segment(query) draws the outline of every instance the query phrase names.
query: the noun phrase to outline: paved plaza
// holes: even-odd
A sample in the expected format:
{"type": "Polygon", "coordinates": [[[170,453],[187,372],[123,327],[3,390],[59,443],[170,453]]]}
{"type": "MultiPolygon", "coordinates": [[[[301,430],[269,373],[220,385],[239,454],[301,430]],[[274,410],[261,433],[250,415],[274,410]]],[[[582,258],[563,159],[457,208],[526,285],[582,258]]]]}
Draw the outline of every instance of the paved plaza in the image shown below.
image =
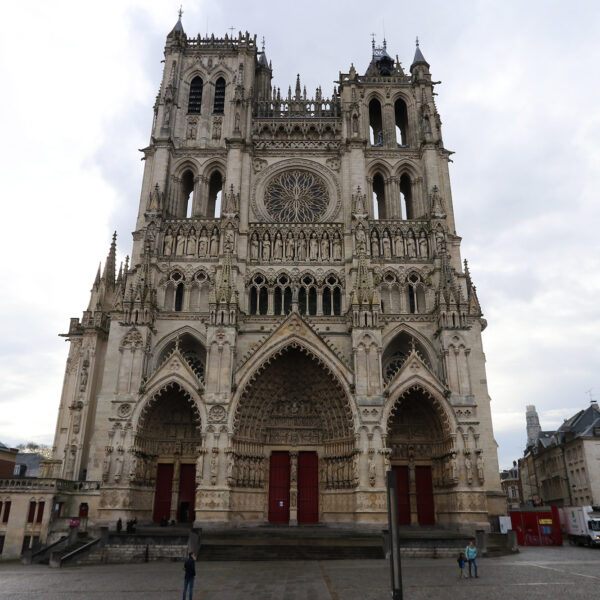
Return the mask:
{"type": "MultiPolygon", "coordinates": [[[[404,600],[486,599],[529,600],[567,597],[571,600],[597,598],[600,581],[600,550],[567,546],[560,548],[523,548],[519,555],[480,560],[480,579],[458,580],[458,568],[454,559],[403,559],[404,600]]],[[[347,560],[343,561],[229,562],[198,562],[194,600],[377,600],[390,598],[388,562],[383,560],[347,560]]],[[[40,565],[26,566],[16,563],[0,563],[0,598],[15,600],[77,600],[85,598],[114,600],[143,598],[147,600],[175,600],[181,598],[183,575],[182,563],[154,563],[70,567],[59,570],[40,565]]]]}

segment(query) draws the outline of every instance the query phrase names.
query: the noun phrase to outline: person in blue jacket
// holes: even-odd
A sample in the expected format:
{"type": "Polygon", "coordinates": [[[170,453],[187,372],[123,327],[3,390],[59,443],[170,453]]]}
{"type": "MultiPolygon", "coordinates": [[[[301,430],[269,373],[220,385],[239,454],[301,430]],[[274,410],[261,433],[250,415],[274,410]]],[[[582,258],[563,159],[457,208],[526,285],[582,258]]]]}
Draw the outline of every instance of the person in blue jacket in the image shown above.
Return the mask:
{"type": "Polygon", "coordinates": [[[478,578],[478,572],[476,559],[477,555],[477,549],[473,540],[471,540],[467,546],[465,550],[465,556],[468,562],[469,577],[472,577],[471,567],[473,564],[475,577],[478,578]]]}
{"type": "Polygon", "coordinates": [[[189,600],[192,600],[193,594],[194,579],[196,574],[195,569],[195,554],[192,552],[190,552],[187,559],[184,564],[184,570],[185,572],[184,581],[183,600],[185,600],[186,592],[189,588],[189,600]]]}

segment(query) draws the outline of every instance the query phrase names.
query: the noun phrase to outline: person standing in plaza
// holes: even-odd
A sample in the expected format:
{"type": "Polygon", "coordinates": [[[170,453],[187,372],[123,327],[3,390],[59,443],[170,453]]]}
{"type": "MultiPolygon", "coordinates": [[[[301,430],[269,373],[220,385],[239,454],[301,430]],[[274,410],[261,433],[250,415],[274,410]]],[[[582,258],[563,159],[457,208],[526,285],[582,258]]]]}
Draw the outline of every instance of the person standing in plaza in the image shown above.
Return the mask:
{"type": "Polygon", "coordinates": [[[478,579],[478,571],[476,559],[477,555],[477,549],[473,540],[471,540],[467,546],[465,550],[465,556],[468,562],[469,577],[472,578],[472,572],[471,568],[473,564],[474,570],[474,576],[478,579]]]}
{"type": "Polygon", "coordinates": [[[186,592],[189,588],[188,600],[192,600],[193,594],[194,579],[196,574],[195,569],[195,554],[192,552],[190,552],[187,559],[184,564],[184,570],[185,572],[184,581],[183,600],[185,600],[186,592]]]}

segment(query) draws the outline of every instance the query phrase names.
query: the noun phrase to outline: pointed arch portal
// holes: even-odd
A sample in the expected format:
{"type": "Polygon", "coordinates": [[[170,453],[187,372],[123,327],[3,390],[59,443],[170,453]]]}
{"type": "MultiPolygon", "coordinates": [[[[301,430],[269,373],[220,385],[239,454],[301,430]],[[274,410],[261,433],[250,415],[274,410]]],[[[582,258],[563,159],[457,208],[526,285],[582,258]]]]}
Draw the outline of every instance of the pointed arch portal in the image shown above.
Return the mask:
{"type": "Polygon", "coordinates": [[[353,467],[354,436],[353,419],[346,392],[334,375],[313,355],[300,346],[288,346],[263,366],[243,391],[235,414],[233,443],[234,461],[232,477],[234,488],[264,487],[268,494],[268,518],[273,523],[316,523],[319,519],[319,493],[326,490],[354,487],[357,482],[353,467]]]}
{"type": "Polygon", "coordinates": [[[150,399],[141,414],[135,441],[138,468],[136,470],[139,482],[154,486],[154,497],[152,517],[155,522],[171,521],[190,522],[194,520],[194,513],[196,482],[196,463],[197,449],[202,443],[199,412],[195,403],[187,392],[179,384],[173,383],[164,387],[150,399]]]}
{"type": "Polygon", "coordinates": [[[442,492],[444,487],[454,483],[452,477],[452,460],[453,440],[445,414],[439,400],[422,387],[415,385],[404,392],[396,401],[388,420],[387,442],[390,450],[391,468],[396,473],[398,489],[399,521],[401,525],[417,524],[422,525],[434,525],[436,521],[436,506],[435,497],[442,492]]]}

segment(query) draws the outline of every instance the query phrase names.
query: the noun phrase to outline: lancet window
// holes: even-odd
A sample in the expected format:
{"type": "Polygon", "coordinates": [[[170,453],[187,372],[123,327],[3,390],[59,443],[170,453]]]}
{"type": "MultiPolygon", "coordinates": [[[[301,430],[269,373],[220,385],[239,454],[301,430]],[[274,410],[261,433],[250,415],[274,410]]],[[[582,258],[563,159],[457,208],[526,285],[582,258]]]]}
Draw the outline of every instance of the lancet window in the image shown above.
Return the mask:
{"type": "MultiPolygon", "coordinates": [[[[308,273],[302,276],[297,285],[297,297],[298,309],[301,314],[313,315],[337,316],[342,314],[342,284],[338,276],[332,273],[325,278],[322,282],[318,282],[312,274],[308,273]]],[[[249,284],[248,309],[251,315],[284,315],[291,313],[293,298],[293,284],[290,276],[284,272],[271,281],[268,281],[263,274],[259,273],[252,277],[249,284]]]]}
{"type": "Polygon", "coordinates": [[[210,218],[216,218],[220,217],[221,211],[221,205],[223,185],[223,177],[219,171],[214,171],[210,177],[209,181],[208,198],[206,216],[210,218]]]}
{"type": "Polygon", "coordinates": [[[380,173],[376,173],[373,178],[373,211],[375,219],[384,219],[388,218],[386,207],[385,184],[383,177],[380,173]]]}
{"type": "Polygon", "coordinates": [[[402,215],[404,219],[413,219],[415,218],[413,202],[413,194],[411,178],[408,174],[404,173],[400,179],[400,183],[401,205],[402,215]]]}
{"type": "Polygon", "coordinates": [[[288,314],[291,312],[292,304],[292,292],[290,278],[285,274],[278,277],[273,291],[274,301],[274,315],[288,314]]]}
{"type": "Polygon", "coordinates": [[[224,114],[225,96],[225,92],[226,84],[225,79],[221,77],[216,80],[215,86],[215,90],[213,110],[213,114],[224,114]]]}
{"type": "Polygon", "coordinates": [[[413,273],[408,276],[407,281],[408,304],[409,312],[412,313],[420,313],[425,312],[425,300],[424,285],[420,276],[415,273],[413,273]]]}
{"type": "Polygon", "coordinates": [[[190,90],[188,104],[188,114],[200,114],[201,112],[202,97],[203,91],[203,79],[199,76],[197,76],[192,79],[190,86],[190,90]]]}
{"type": "Polygon", "coordinates": [[[183,311],[183,306],[185,291],[185,284],[184,286],[185,277],[178,271],[173,271],[170,275],[167,283],[165,295],[165,310],[183,311]]]}
{"type": "Polygon", "coordinates": [[[379,101],[375,98],[370,101],[369,106],[370,141],[372,146],[383,146],[383,125],[381,105],[379,101]]]}
{"type": "Polygon", "coordinates": [[[406,147],[409,145],[408,140],[408,113],[406,104],[403,99],[399,98],[395,103],[394,107],[395,117],[396,143],[400,147],[406,147]]]}
{"type": "Polygon", "coordinates": [[[338,278],[331,274],[325,281],[322,291],[322,311],[324,315],[341,315],[342,305],[341,285],[338,278]]]}
{"type": "Polygon", "coordinates": [[[177,218],[190,218],[193,212],[194,196],[194,176],[191,170],[185,170],[181,179],[181,198],[177,218]]]}
{"type": "Polygon", "coordinates": [[[266,315],[268,312],[268,283],[265,277],[260,274],[258,274],[253,277],[251,286],[250,287],[250,314],[255,314],[266,315]]]}
{"type": "Polygon", "coordinates": [[[301,280],[298,298],[298,307],[300,314],[317,315],[317,288],[315,280],[311,275],[305,275],[301,280]]]}

